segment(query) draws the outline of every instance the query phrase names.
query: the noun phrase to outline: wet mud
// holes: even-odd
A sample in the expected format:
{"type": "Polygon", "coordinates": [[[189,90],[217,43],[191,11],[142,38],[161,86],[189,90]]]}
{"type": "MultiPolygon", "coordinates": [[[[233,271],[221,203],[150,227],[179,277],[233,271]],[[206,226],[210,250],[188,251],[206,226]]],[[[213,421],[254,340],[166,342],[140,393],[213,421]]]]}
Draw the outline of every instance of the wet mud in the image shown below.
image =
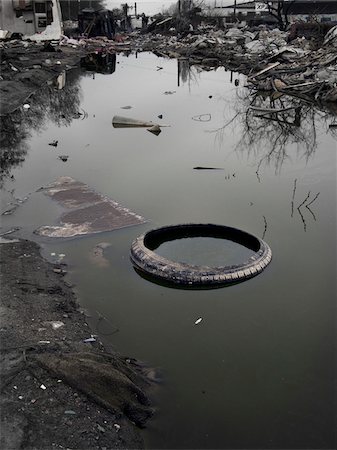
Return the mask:
{"type": "Polygon", "coordinates": [[[1,354],[1,449],[32,448],[48,449],[53,448],[143,448],[143,442],[138,428],[143,427],[153,412],[147,392],[154,383],[146,372],[153,373],[135,360],[123,357],[113,352],[108,353],[97,335],[93,335],[86,321],[85,315],[79,311],[76,298],[71,288],[63,277],[65,272],[63,264],[52,265],[41,257],[39,246],[31,241],[3,239],[0,245],[1,273],[1,354]]]}

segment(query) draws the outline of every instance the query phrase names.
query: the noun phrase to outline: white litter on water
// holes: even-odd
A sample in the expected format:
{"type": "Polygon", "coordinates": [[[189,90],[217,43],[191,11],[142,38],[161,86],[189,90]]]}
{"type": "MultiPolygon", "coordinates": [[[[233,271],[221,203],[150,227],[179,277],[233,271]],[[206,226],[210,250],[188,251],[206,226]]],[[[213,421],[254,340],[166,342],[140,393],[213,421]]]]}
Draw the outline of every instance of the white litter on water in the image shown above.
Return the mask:
{"type": "Polygon", "coordinates": [[[200,323],[202,320],[202,318],[198,318],[195,322],[196,325],[200,323]]]}

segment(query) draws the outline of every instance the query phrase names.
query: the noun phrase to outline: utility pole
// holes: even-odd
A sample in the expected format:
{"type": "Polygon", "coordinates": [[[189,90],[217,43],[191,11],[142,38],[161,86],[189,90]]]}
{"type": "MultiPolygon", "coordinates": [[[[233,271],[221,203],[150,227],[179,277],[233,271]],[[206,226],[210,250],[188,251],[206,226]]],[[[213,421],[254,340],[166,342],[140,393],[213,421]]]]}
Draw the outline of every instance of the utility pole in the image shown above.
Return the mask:
{"type": "Polygon", "coordinates": [[[236,23],[236,14],[237,0],[234,0],[234,19],[236,23]]]}
{"type": "Polygon", "coordinates": [[[134,5],[135,11],[135,16],[137,16],[137,4],[135,1],[134,5]]]}

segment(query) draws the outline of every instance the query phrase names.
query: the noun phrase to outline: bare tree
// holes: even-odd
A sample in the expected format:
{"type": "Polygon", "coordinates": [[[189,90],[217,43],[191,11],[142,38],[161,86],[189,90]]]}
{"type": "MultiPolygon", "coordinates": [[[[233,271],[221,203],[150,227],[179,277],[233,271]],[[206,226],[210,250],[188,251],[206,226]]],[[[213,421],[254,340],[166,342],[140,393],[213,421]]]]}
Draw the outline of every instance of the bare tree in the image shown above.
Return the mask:
{"type": "Polygon", "coordinates": [[[267,5],[268,9],[268,13],[277,20],[278,24],[280,30],[284,31],[288,28],[290,23],[289,18],[289,14],[291,10],[292,5],[297,1],[295,0],[262,0],[267,5]]]}
{"type": "Polygon", "coordinates": [[[252,161],[259,179],[261,169],[265,166],[274,166],[275,172],[279,173],[287,160],[291,160],[297,152],[298,157],[308,160],[314,155],[317,147],[317,135],[316,131],[318,122],[326,123],[331,116],[326,112],[317,110],[313,105],[291,97],[283,95],[281,97],[261,95],[257,93],[252,94],[246,90],[238,91],[236,102],[230,109],[235,112],[232,116],[222,127],[209,131],[216,133],[216,138],[220,144],[225,140],[226,129],[231,128],[239,137],[234,150],[247,154],[252,161]]]}

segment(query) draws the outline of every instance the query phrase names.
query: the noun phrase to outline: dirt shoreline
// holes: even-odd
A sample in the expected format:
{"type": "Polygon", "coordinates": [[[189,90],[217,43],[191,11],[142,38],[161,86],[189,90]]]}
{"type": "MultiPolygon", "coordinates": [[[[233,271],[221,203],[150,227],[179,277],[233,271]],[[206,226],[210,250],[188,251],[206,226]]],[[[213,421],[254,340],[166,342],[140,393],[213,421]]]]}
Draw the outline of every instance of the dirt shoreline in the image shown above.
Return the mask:
{"type": "Polygon", "coordinates": [[[64,279],[64,266],[50,264],[40,255],[40,247],[35,242],[24,240],[13,240],[0,244],[1,317],[1,400],[0,445],[2,449],[53,449],[57,448],[78,449],[142,449],[144,445],[140,430],[153,413],[147,393],[153,384],[136,360],[122,357],[114,352],[107,353],[98,336],[93,336],[84,314],[80,312],[76,298],[70,286],[64,279]]]}

